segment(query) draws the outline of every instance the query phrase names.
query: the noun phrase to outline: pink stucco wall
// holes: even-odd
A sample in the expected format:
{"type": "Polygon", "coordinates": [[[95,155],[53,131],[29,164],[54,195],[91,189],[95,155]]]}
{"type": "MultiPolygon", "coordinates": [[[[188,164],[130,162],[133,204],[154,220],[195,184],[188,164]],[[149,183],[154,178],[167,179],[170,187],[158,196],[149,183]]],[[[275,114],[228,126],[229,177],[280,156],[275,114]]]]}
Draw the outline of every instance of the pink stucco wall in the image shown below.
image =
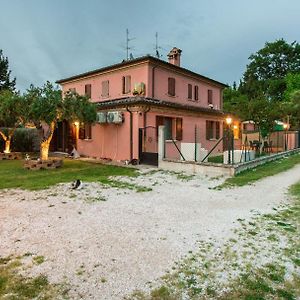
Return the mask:
{"type": "Polygon", "coordinates": [[[149,67],[147,63],[141,63],[139,64],[122,68],[96,75],[86,78],[79,79],[63,84],[63,91],[65,92],[70,89],[75,88],[76,92],[83,95],[85,92],[85,84],[91,84],[92,88],[92,93],[91,98],[92,102],[97,102],[129,97],[133,96],[132,93],[134,87],[134,83],[138,83],[141,82],[145,83],[146,91],[146,97],[148,94],[148,69],[149,67]],[[131,94],[122,94],[122,77],[127,75],[131,75],[131,94]],[[101,97],[102,89],[102,81],[107,81],[105,80],[109,80],[109,97],[101,97]]]}
{"type": "Polygon", "coordinates": [[[149,83],[151,86],[153,81],[154,83],[154,95],[151,97],[158,99],[195,106],[208,108],[208,89],[212,90],[213,103],[214,109],[222,109],[221,96],[222,92],[220,87],[217,86],[194,77],[188,76],[184,74],[176,72],[173,70],[169,69],[159,66],[150,66],[149,71],[149,83]],[[175,78],[175,96],[168,95],[168,78],[170,77],[175,78]],[[192,84],[192,99],[188,99],[188,84],[192,84]],[[198,99],[196,102],[194,99],[194,86],[198,86],[198,99]],[[153,80],[153,71],[154,72],[154,82],[153,80]]]}

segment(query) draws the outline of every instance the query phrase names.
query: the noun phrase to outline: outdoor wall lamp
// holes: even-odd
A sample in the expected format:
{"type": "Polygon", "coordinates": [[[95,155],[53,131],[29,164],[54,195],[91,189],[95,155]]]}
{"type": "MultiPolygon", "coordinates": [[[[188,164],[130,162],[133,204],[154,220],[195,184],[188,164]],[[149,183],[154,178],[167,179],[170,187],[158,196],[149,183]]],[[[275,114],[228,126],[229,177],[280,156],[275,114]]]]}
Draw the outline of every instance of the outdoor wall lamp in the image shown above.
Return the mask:
{"type": "Polygon", "coordinates": [[[228,118],[227,116],[225,120],[227,125],[231,125],[232,123],[232,119],[229,115],[228,118]]]}
{"type": "Polygon", "coordinates": [[[77,121],[75,121],[74,124],[77,128],[79,126],[79,122],[77,121]]]}

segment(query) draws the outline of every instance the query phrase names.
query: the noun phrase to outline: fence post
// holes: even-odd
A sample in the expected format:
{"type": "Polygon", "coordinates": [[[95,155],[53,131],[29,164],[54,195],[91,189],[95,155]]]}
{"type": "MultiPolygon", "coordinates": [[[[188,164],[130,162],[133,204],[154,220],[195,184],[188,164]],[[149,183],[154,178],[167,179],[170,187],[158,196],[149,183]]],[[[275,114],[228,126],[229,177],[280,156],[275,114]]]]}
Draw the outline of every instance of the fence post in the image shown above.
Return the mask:
{"type": "Polygon", "coordinates": [[[197,162],[197,125],[195,125],[195,140],[194,141],[195,145],[194,143],[195,147],[193,148],[195,148],[194,157],[195,162],[197,162]]]}
{"type": "Polygon", "coordinates": [[[158,160],[161,161],[164,157],[165,159],[165,126],[159,126],[158,129],[158,160]]]}

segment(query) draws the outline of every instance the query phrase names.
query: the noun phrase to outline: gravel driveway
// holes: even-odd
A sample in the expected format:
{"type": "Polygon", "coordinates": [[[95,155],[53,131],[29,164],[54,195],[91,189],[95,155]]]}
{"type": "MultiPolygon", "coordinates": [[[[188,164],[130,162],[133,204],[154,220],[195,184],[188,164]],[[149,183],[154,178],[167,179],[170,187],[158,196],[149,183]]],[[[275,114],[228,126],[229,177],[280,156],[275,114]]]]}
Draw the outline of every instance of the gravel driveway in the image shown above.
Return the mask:
{"type": "Polygon", "coordinates": [[[70,189],[70,185],[62,184],[47,190],[36,192],[17,190],[0,191],[0,256],[32,254],[46,257],[41,265],[34,265],[26,271],[29,275],[46,274],[51,282],[56,283],[66,282],[71,286],[70,299],[119,299],[137,289],[148,289],[155,280],[169,270],[173,264],[189,251],[195,249],[196,241],[214,239],[221,240],[230,236],[238,218],[248,218],[256,211],[267,212],[286,199],[287,187],[300,180],[300,165],[288,171],[262,180],[251,186],[218,191],[211,188],[221,183],[222,179],[212,180],[206,177],[197,176],[190,180],[178,179],[176,175],[162,172],[151,173],[132,179],[126,179],[133,183],[150,187],[153,191],[140,193],[125,189],[106,188],[96,183],[86,184],[82,190],[74,192],[70,189]]]}

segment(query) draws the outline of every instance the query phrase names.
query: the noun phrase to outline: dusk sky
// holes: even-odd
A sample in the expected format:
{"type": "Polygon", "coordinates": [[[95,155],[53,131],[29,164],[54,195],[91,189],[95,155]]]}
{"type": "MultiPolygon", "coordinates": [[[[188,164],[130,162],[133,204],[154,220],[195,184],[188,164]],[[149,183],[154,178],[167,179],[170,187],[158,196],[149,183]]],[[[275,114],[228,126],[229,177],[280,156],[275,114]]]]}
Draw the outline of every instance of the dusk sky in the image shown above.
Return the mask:
{"type": "Polygon", "coordinates": [[[59,79],[122,61],[126,55],[125,44],[127,27],[133,39],[130,44],[134,48],[130,51],[136,57],[147,54],[155,55],[155,33],[158,32],[161,49],[162,59],[167,60],[166,54],[174,45],[182,50],[182,66],[198,73],[229,84],[240,79],[245,69],[249,55],[263,47],[265,42],[283,38],[289,42],[300,39],[300,0],[254,0],[250,1],[240,0],[186,0],[161,1],[112,0],[108,1],[102,0],[0,0],[0,48],[9,59],[11,72],[17,79],[17,88],[23,91],[31,84],[42,85],[47,79],[53,82],[59,79]]]}

